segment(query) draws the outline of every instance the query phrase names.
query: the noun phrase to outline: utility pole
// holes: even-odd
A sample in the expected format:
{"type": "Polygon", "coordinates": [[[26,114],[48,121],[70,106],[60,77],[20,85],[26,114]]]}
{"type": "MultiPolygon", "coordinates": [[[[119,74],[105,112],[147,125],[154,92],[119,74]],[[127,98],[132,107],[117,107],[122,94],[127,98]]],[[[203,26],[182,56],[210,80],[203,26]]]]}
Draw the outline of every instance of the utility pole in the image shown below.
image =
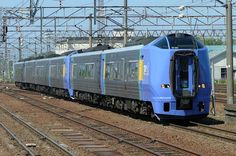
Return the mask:
{"type": "Polygon", "coordinates": [[[104,4],[104,0],[98,0],[98,2],[97,13],[99,18],[98,19],[99,22],[97,24],[97,32],[98,42],[101,43],[102,43],[103,36],[105,33],[105,26],[104,28],[105,22],[105,11],[104,4]]]}
{"type": "Polygon", "coordinates": [[[38,7],[39,0],[38,0],[35,2],[34,0],[30,0],[30,8],[29,6],[30,12],[30,24],[33,24],[34,22],[34,17],[37,11],[37,5],[38,7]]]}
{"type": "Polygon", "coordinates": [[[5,76],[4,76],[8,81],[9,77],[9,67],[8,56],[8,52],[7,37],[7,30],[8,32],[7,27],[7,19],[5,16],[3,19],[4,34],[3,36],[6,38],[4,38],[5,46],[5,53],[4,57],[5,67],[4,71],[5,73],[4,72],[5,76]]]}
{"type": "Polygon", "coordinates": [[[37,54],[37,44],[36,39],[34,45],[35,43],[35,52],[34,53],[36,58],[37,54]]]}
{"type": "Polygon", "coordinates": [[[34,3],[33,5],[34,1],[32,0],[30,0],[30,24],[33,24],[34,20],[32,19],[34,18],[33,15],[33,7],[34,3]]]}
{"type": "Polygon", "coordinates": [[[234,103],[234,85],[233,68],[234,68],[233,63],[233,42],[232,38],[233,34],[232,27],[232,4],[231,0],[227,0],[226,8],[226,12],[227,32],[227,41],[226,39],[227,50],[226,54],[227,58],[226,62],[227,62],[226,66],[227,70],[227,103],[225,106],[225,121],[226,123],[231,125],[234,124],[236,125],[236,106],[234,103]]]}
{"type": "Polygon", "coordinates": [[[44,8],[40,7],[40,54],[42,54],[42,47],[43,33],[43,9],[44,8]]]}
{"type": "Polygon", "coordinates": [[[92,31],[92,14],[90,14],[89,19],[89,45],[90,49],[92,46],[92,34],[93,36],[92,31]]]}
{"type": "Polygon", "coordinates": [[[96,25],[96,21],[97,13],[96,14],[97,10],[97,5],[96,7],[97,3],[96,5],[96,0],[94,0],[94,25],[96,25]]]}
{"type": "Polygon", "coordinates": [[[227,31],[227,41],[226,46],[227,44],[227,50],[226,54],[227,58],[227,66],[226,64],[227,72],[227,104],[233,104],[234,100],[234,89],[233,72],[233,50],[232,33],[233,35],[232,26],[232,5],[231,0],[227,0],[226,13],[227,31]]]}
{"type": "Polygon", "coordinates": [[[128,33],[128,0],[124,0],[124,47],[127,43],[128,33]]]}
{"type": "Polygon", "coordinates": [[[211,72],[212,86],[211,99],[212,103],[212,107],[210,111],[211,111],[214,116],[216,115],[215,102],[215,83],[214,85],[215,77],[214,79],[215,75],[214,77],[215,73],[215,71],[214,73],[215,69],[214,62],[212,62],[211,67],[211,72]]]}
{"type": "Polygon", "coordinates": [[[19,61],[22,60],[22,51],[23,39],[21,35],[18,39],[19,41],[19,61]]]}
{"type": "Polygon", "coordinates": [[[53,47],[56,47],[57,39],[57,25],[56,16],[54,19],[54,44],[55,46],[53,47]]]}

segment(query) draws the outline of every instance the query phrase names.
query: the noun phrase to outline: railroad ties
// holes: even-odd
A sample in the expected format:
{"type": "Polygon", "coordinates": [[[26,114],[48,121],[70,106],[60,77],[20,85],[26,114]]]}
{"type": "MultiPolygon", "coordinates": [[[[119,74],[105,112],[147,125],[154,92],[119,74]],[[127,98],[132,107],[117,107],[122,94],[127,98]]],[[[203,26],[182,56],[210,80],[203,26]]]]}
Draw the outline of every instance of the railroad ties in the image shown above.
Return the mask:
{"type": "MultiPolygon", "coordinates": [[[[10,96],[22,101],[26,103],[39,108],[42,110],[49,112],[74,124],[77,124],[84,127],[90,131],[93,131],[93,135],[98,135],[97,137],[103,140],[112,139],[118,141],[118,144],[122,144],[126,145],[125,148],[125,155],[171,155],[169,156],[176,155],[199,155],[193,152],[168,143],[161,140],[157,138],[152,138],[118,127],[115,125],[109,124],[81,114],[56,106],[34,98],[8,90],[9,91],[3,92],[10,96]]],[[[80,147],[85,148],[97,155],[122,155],[121,153],[117,153],[116,149],[112,145],[108,146],[95,141],[97,140],[77,130],[60,129],[54,129],[51,130],[60,134],[67,139],[75,143],[80,147]]]]}
{"type": "MultiPolygon", "coordinates": [[[[73,156],[76,155],[69,150],[64,147],[57,141],[53,139],[49,136],[26,122],[15,114],[11,112],[7,109],[2,106],[0,106],[0,110],[8,115],[17,122],[18,122],[17,127],[14,126],[14,130],[16,131],[16,129],[24,127],[26,129],[31,131],[36,134],[36,138],[38,139],[34,139],[30,138],[31,139],[26,138],[18,137],[20,134],[16,132],[14,132],[4,124],[0,122],[0,126],[24,149],[27,153],[27,155],[35,156],[37,155],[41,155],[40,153],[44,151],[47,153],[48,151],[53,151],[52,152],[56,150],[56,151],[60,150],[59,154],[60,153],[63,153],[67,155],[73,156]],[[44,148],[46,145],[44,146],[41,145],[43,144],[47,144],[49,143],[53,146],[52,147],[51,150],[49,150],[49,148],[46,151],[44,148]],[[35,140],[37,143],[31,143],[25,142],[28,140],[35,140]],[[38,146],[39,143],[41,146],[38,146]]],[[[49,147],[48,145],[47,146],[48,148],[49,147]]]]}

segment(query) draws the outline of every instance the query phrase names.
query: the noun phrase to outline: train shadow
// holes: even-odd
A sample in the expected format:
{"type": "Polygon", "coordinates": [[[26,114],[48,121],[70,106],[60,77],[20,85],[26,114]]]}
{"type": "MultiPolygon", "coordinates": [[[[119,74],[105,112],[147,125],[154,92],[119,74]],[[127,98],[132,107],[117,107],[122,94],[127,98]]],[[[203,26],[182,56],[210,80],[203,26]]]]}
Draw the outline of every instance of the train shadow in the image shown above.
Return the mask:
{"type": "MultiPolygon", "coordinates": [[[[89,106],[93,108],[97,108],[112,112],[122,115],[127,116],[131,118],[136,119],[143,121],[152,122],[160,125],[167,126],[171,124],[176,124],[184,126],[194,126],[194,124],[191,124],[191,121],[207,125],[219,125],[224,124],[224,121],[220,120],[218,120],[208,117],[200,119],[192,120],[179,120],[181,119],[176,120],[172,118],[173,119],[165,120],[158,120],[156,117],[152,118],[149,116],[142,115],[138,114],[134,114],[129,112],[125,112],[120,110],[114,109],[107,107],[102,106],[100,105],[96,105],[89,102],[81,101],[77,99],[65,98],[60,97],[51,95],[38,92],[33,92],[32,94],[44,96],[51,96],[56,98],[61,99],[68,101],[74,102],[75,104],[78,103],[89,106]]],[[[25,91],[20,91],[24,93],[30,94],[30,91],[29,93],[25,91]]],[[[88,111],[87,109],[86,111],[88,111]]]]}
{"type": "Polygon", "coordinates": [[[185,120],[166,120],[161,122],[162,125],[163,123],[163,126],[168,126],[172,124],[178,125],[181,126],[192,127],[197,126],[196,123],[199,124],[210,126],[211,125],[220,125],[224,124],[224,121],[215,119],[208,117],[201,119],[185,120]]]}
{"type": "Polygon", "coordinates": [[[120,110],[107,107],[102,106],[100,105],[96,105],[89,102],[82,101],[74,99],[69,99],[71,98],[65,99],[64,97],[64,100],[70,101],[72,102],[79,103],[83,105],[89,106],[89,107],[101,109],[107,111],[108,111],[129,117],[133,119],[135,119],[148,122],[152,122],[159,125],[167,126],[171,124],[176,124],[184,126],[196,126],[193,124],[191,124],[191,120],[192,121],[203,124],[208,125],[217,125],[224,124],[224,121],[220,120],[218,120],[208,117],[200,119],[190,120],[182,120],[178,119],[178,120],[173,119],[169,120],[158,120],[156,117],[152,118],[149,116],[142,115],[138,114],[134,114],[129,112],[125,112],[120,110]]]}
{"type": "Polygon", "coordinates": [[[193,121],[201,124],[210,125],[220,125],[226,123],[224,121],[211,118],[212,117],[206,117],[206,118],[198,120],[193,120],[193,121]]]}

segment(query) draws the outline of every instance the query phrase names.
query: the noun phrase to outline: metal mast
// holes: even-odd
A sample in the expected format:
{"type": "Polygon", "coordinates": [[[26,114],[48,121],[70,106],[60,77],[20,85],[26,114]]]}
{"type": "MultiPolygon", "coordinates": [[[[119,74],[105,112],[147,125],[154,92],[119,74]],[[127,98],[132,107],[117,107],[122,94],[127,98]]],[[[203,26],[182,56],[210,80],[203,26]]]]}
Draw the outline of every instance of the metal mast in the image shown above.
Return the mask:
{"type": "Polygon", "coordinates": [[[124,47],[127,43],[128,33],[128,0],[124,0],[124,47]]]}
{"type": "Polygon", "coordinates": [[[98,21],[97,27],[98,33],[98,38],[101,38],[105,32],[105,27],[104,29],[105,21],[105,11],[104,4],[104,0],[98,0],[98,18],[99,16],[98,21]]]}
{"type": "Polygon", "coordinates": [[[233,104],[234,102],[234,90],[233,73],[233,50],[232,33],[233,35],[232,26],[232,5],[231,0],[227,0],[226,12],[227,30],[227,53],[226,51],[227,59],[227,92],[227,104],[233,104]]]}

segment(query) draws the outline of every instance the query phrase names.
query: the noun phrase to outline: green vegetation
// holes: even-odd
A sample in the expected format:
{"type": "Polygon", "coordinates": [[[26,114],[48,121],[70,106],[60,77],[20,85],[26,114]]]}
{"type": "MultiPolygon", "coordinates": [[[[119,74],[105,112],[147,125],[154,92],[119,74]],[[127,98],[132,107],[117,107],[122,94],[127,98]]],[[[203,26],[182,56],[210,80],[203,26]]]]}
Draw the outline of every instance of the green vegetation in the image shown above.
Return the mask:
{"type": "MultiPolygon", "coordinates": [[[[220,80],[216,80],[214,81],[216,85],[217,84],[226,84],[227,82],[227,80],[226,79],[222,79],[220,80]]],[[[234,84],[236,85],[236,80],[234,80],[234,84]]]]}
{"type": "Polygon", "coordinates": [[[206,45],[224,45],[225,43],[223,40],[214,38],[205,38],[198,36],[197,39],[201,40],[203,44],[204,43],[206,45]]]}
{"type": "Polygon", "coordinates": [[[226,84],[226,80],[215,80],[215,83],[218,84],[226,84]]]}

